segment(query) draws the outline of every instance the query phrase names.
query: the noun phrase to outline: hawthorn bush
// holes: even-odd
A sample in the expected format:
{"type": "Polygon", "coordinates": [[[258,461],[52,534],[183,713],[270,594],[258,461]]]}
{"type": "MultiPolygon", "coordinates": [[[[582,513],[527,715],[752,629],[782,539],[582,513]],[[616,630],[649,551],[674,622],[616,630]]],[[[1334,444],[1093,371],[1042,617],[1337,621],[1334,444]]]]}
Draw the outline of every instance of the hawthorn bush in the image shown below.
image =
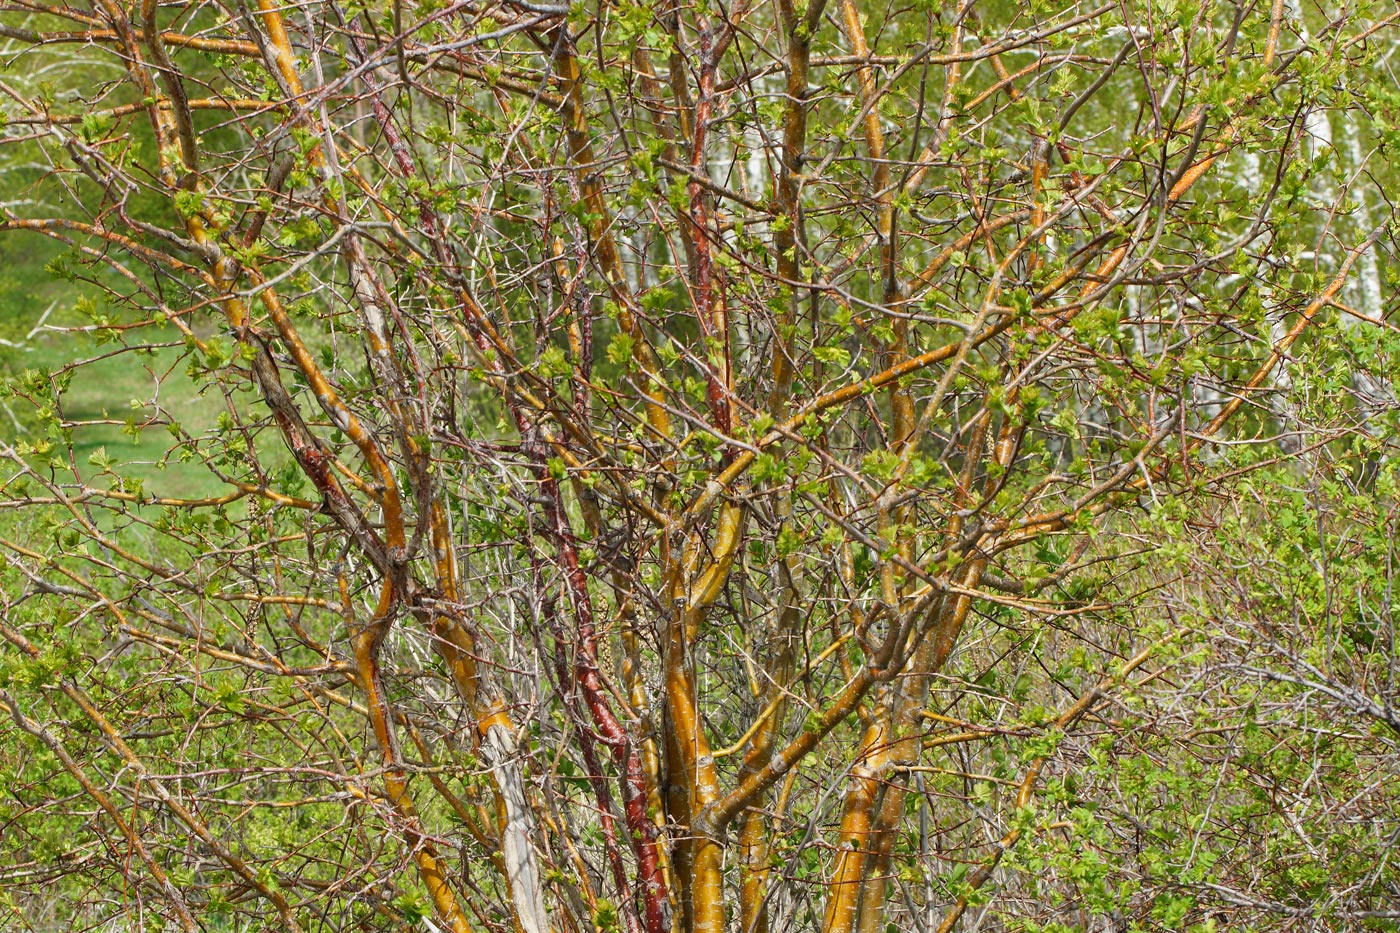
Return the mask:
{"type": "Polygon", "coordinates": [[[0,898],[15,928],[880,933],[887,930],[1395,929],[1394,558],[1397,329],[1393,317],[1397,17],[1372,4],[951,2],[587,3],[340,1],[4,3],[4,240],[47,244],[52,287],[10,285],[7,424],[0,436],[0,729],[0,898]]]}

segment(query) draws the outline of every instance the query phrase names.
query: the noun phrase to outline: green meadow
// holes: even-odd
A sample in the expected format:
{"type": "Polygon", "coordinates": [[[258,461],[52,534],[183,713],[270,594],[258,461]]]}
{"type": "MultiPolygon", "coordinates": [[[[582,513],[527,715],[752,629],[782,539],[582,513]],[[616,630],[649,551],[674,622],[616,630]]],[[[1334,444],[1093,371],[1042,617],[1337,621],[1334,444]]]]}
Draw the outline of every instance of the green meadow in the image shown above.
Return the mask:
{"type": "MultiPolygon", "coordinates": [[[[64,247],[37,235],[0,237],[0,341],[0,377],[9,382],[28,373],[47,373],[57,378],[71,369],[71,377],[58,396],[61,424],[72,432],[72,462],[88,484],[110,486],[113,477],[103,475],[104,468],[140,482],[146,495],[189,498],[221,494],[227,487],[202,464],[172,455],[173,438],[167,427],[171,418],[196,437],[212,428],[227,402],[204,381],[198,385],[184,374],[190,358],[181,334],[173,327],[152,325],[123,331],[117,339],[102,339],[92,322],[93,313],[122,323],[131,317],[100,295],[99,284],[82,280],[94,271],[84,267],[74,281],[54,273],[53,264],[66,258],[64,247]],[[95,360],[75,367],[75,361],[95,360]]],[[[7,392],[0,415],[0,436],[6,443],[39,442],[45,433],[37,410],[30,401],[7,392]]],[[[31,463],[41,469],[55,468],[49,457],[30,457],[31,463]]],[[[113,275],[99,283],[112,285],[113,275]]],[[[71,481],[71,471],[58,477],[71,481]]]]}

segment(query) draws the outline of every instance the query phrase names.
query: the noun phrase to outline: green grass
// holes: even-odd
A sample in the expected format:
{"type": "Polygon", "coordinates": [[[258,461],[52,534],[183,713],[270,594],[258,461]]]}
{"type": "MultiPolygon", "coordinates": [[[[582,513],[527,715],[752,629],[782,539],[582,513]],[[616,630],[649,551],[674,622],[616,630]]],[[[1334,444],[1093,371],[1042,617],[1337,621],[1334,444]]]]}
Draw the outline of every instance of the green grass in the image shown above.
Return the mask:
{"type": "MultiPolygon", "coordinates": [[[[0,337],[19,346],[0,345],[0,379],[16,376],[28,369],[54,372],[88,359],[73,370],[72,380],[60,398],[64,420],[80,424],[72,430],[72,455],[86,481],[102,488],[113,482],[88,460],[104,450],[116,472],[142,481],[145,493],[171,497],[198,497],[227,493],[227,487],[199,463],[181,463],[177,457],[165,457],[174,440],[161,423],[132,434],[125,425],[129,418],[139,425],[156,413],[149,403],[155,397],[167,414],[197,436],[213,427],[224,404],[217,390],[199,394],[199,386],[185,375],[186,362],[180,334],[172,328],[145,328],[129,337],[132,344],[177,344],[148,352],[118,352],[122,347],[111,343],[100,346],[91,335],[45,331],[28,336],[51,306],[46,325],[62,327],[85,323],[75,308],[79,298],[97,292],[89,283],[64,281],[46,272],[45,265],[63,250],[42,237],[15,234],[0,236],[0,337]],[[109,420],[117,424],[81,424],[109,420]]],[[[32,406],[23,400],[4,400],[7,411],[0,411],[0,439],[10,442],[29,440],[36,423],[32,406]]]]}
{"type": "MultiPolygon", "coordinates": [[[[216,495],[228,490],[218,479],[199,463],[183,463],[176,457],[166,457],[174,440],[162,423],[133,431],[156,413],[148,403],[156,396],[163,410],[197,436],[213,426],[224,403],[216,393],[197,394],[196,387],[185,375],[181,348],[163,348],[146,355],[129,352],[79,366],[61,400],[64,420],[79,425],[72,430],[72,455],[81,472],[91,485],[106,486],[112,477],[101,477],[99,469],[89,461],[103,452],[117,474],[141,480],[146,493],[169,497],[194,497],[216,495]]],[[[16,354],[7,362],[29,368],[54,370],[100,351],[91,340],[47,334],[28,353],[16,354]]],[[[14,430],[14,423],[7,417],[7,429],[14,430]]]]}

